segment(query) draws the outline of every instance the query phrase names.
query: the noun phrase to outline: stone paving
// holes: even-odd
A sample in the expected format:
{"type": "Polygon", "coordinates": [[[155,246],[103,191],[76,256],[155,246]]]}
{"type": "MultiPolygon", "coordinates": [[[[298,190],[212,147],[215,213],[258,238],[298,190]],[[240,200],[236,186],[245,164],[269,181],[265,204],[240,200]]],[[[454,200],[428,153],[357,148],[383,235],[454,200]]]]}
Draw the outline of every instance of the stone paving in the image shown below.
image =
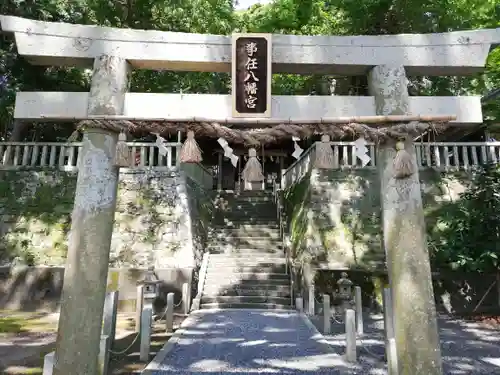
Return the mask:
{"type": "MultiPolygon", "coordinates": [[[[439,320],[444,375],[485,375],[500,374],[500,330],[476,323],[452,319],[442,316],[439,320]]],[[[386,374],[384,336],[382,316],[365,317],[365,335],[357,341],[358,359],[362,362],[371,362],[372,367],[367,374],[386,374]]],[[[343,324],[333,322],[332,327],[332,334],[325,336],[326,342],[338,353],[345,352],[345,337],[343,324]]],[[[312,320],[317,328],[322,330],[322,317],[316,316],[312,320]]]]}
{"type": "MultiPolygon", "coordinates": [[[[377,375],[387,374],[384,356],[383,333],[383,321],[381,317],[370,317],[365,323],[365,335],[358,342],[358,361],[355,365],[347,363],[342,356],[345,350],[345,337],[342,333],[342,325],[333,323],[333,333],[325,338],[305,323],[301,316],[294,311],[234,310],[208,310],[191,315],[192,322],[172,349],[150,374],[154,375],[215,373],[222,374],[248,374],[275,373],[295,375],[304,374],[354,374],[377,375]],[[326,346],[320,342],[330,344],[326,346]]],[[[500,374],[500,332],[496,329],[488,328],[479,324],[440,318],[440,328],[445,375],[483,375],[500,374]]],[[[312,320],[319,324],[319,316],[312,320]]]]}
{"type": "Polygon", "coordinates": [[[226,374],[250,374],[265,373],[298,374],[367,374],[367,368],[362,366],[353,366],[345,362],[342,357],[318,342],[317,331],[306,324],[301,316],[294,311],[278,310],[208,310],[195,313],[194,323],[189,326],[156,370],[151,373],[155,375],[178,374],[199,374],[207,372],[226,374]]]}

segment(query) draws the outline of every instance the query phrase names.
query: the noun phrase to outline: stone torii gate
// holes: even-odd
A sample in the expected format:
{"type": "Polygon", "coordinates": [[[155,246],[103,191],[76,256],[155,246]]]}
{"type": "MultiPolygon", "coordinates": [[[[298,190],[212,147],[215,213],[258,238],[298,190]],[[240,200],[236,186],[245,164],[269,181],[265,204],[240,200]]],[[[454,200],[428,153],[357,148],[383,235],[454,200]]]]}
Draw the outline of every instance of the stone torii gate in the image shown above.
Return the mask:
{"type": "MultiPolygon", "coordinates": [[[[231,118],[231,101],[228,95],[194,95],[127,93],[130,69],[157,69],[216,72],[229,72],[231,68],[231,38],[224,36],[122,29],[44,22],[0,15],[1,30],[15,34],[18,52],[33,64],[56,66],[94,66],[90,92],[19,92],[16,98],[15,119],[39,121],[88,117],[94,115],[119,115],[142,118],[179,118],[183,116],[222,118],[231,118]]],[[[369,74],[370,97],[343,96],[306,97],[278,96],[272,98],[272,117],[276,119],[317,117],[427,114],[436,115],[456,114],[455,126],[482,123],[480,97],[409,97],[406,75],[468,75],[482,70],[490,49],[500,43],[500,29],[423,35],[369,36],[346,37],[273,35],[272,68],[275,73],[358,75],[369,74]]],[[[118,135],[110,130],[87,128],[84,133],[81,162],[78,177],[65,275],[56,352],[55,375],[96,375],[102,316],[117,190],[118,170],[112,163],[118,135]]],[[[392,177],[393,148],[381,149],[379,161],[382,187],[384,241],[393,291],[397,348],[401,374],[441,375],[441,361],[428,254],[423,227],[423,214],[418,172],[405,181],[395,183],[392,177]]],[[[415,160],[414,148],[409,150],[415,160]]]]}

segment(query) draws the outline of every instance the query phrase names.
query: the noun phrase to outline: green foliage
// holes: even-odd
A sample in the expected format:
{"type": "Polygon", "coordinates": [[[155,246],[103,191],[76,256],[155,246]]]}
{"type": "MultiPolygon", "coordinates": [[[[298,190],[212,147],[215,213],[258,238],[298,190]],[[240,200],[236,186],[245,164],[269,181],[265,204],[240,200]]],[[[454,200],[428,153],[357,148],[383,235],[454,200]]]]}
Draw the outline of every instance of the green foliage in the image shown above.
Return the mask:
{"type": "MultiPolygon", "coordinates": [[[[0,5],[0,14],[12,15],[48,21],[104,25],[114,27],[148,29],[168,31],[220,34],[227,35],[235,31],[281,33],[300,35],[347,35],[439,32],[500,26],[500,8],[497,1],[433,0],[417,0],[410,3],[400,0],[339,0],[332,2],[321,0],[276,0],[266,5],[256,5],[245,11],[234,12],[232,0],[131,0],[120,2],[97,0],[43,0],[32,2],[17,0],[5,0],[0,5]]],[[[28,139],[59,141],[67,139],[74,129],[72,124],[30,125],[26,128],[21,124],[13,124],[12,115],[16,91],[89,91],[90,72],[76,68],[60,68],[33,66],[17,55],[13,36],[0,39],[0,80],[6,82],[0,86],[0,140],[9,138],[17,140],[28,139]]],[[[230,76],[223,73],[163,72],[140,70],[133,73],[131,90],[145,92],[230,93],[230,76]]],[[[471,77],[411,77],[412,95],[481,95],[495,87],[500,87],[500,48],[490,53],[486,73],[471,77]]],[[[338,95],[366,94],[366,79],[358,77],[334,77],[322,75],[301,76],[277,74],[273,78],[273,93],[281,95],[329,95],[333,91],[338,95]]],[[[485,120],[495,123],[500,117],[500,103],[496,101],[485,105],[485,120]]]]}
{"type": "Polygon", "coordinates": [[[430,231],[429,236],[434,266],[443,269],[490,272],[500,268],[499,258],[500,254],[500,168],[496,166],[486,166],[475,175],[471,185],[460,197],[457,201],[446,204],[433,214],[438,217],[438,221],[430,231]]]}

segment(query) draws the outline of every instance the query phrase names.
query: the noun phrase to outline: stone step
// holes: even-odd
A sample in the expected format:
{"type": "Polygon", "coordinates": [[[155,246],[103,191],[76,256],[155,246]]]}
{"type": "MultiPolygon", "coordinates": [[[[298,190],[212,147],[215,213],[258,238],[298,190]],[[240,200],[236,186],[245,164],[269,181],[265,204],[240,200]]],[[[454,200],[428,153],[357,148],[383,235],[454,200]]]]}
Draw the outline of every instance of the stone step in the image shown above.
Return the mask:
{"type": "Polygon", "coordinates": [[[249,280],[233,279],[217,279],[211,278],[205,280],[205,286],[206,290],[233,290],[248,289],[249,287],[255,289],[258,287],[271,285],[276,286],[285,286],[290,285],[290,279],[275,279],[259,280],[253,279],[249,280]]]}
{"type": "Polygon", "coordinates": [[[244,256],[235,256],[232,254],[210,254],[209,261],[209,265],[215,267],[234,265],[249,266],[265,266],[269,264],[276,265],[282,264],[286,264],[286,257],[279,257],[268,255],[264,256],[261,254],[243,257],[244,256]]]}
{"type": "Polygon", "coordinates": [[[276,207],[264,205],[250,206],[234,205],[236,206],[220,207],[216,208],[214,212],[215,215],[232,215],[239,216],[245,214],[253,215],[251,217],[277,217],[277,212],[276,207]]]}
{"type": "Polygon", "coordinates": [[[290,280],[285,281],[283,280],[248,280],[237,284],[205,284],[204,291],[230,291],[239,290],[244,291],[253,290],[257,292],[260,291],[276,290],[283,291],[290,291],[290,280]],[[274,282],[279,281],[281,282],[274,282]]]}
{"type": "Polygon", "coordinates": [[[226,195],[231,196],[231,195],[252,196],[268,196],[266,195],[272,196],[273,192],[270,190],[242,190],[238,192],[236,192],[233,190],[222,190],[217,192],[220,196],[226,195]]]}
{"type": "Polygon", "coordinates": [[[209,259],[212,261],[218,261],[222,260],[227,261],[240,261],[253,260],[254,263],[257,264],[264,262],[271,263],[281,259],[286,259],[286,254],[283,252],[266,253],[256,251],[258,252],[252,253],[249,252],[244,254],[240,253],[239,254],[230,252],[231,253],[211,253],[209,259]]]}
{"type": "Polygon", "coordinates": [[[266,202],[258,203],[260,202],[222,202],[214,208],[216,208],[215,213],[239,213],[244,211],[261,213],[259,214],[263,215],[267,214],[270,215],[276,215],[278,211],[276,205],[266,202]],[[265,208],[268,211],[260,211],[265,208]]]}
{"type": "Polygon", "coordinates": [[[214,230],[219,229],[230,228],[228,229],[236,228],[240,228],[243,226],[256,227],[256,229],[266,228],[275,229],[279,229],[279,223],[275,220],[267,220],[257,219],[257,220],[246,218],[237,219],[219,218],[212,218],[211,222],[211,226],[214,230]]]}
{"type": "Polygon", "coordinates": [[[275,204],[267,202],[241,202],[235,201],[231,202],[227,201],[225,202],[221,202],[215,206],[216,210],[216,213],[220,212],[225,213],[236,213],[244,211],[253,212],[251,213],[257,212],[262,209],[266,209],[268,211],[260,211],[262,214],[266,213],[277,215],[277,207],[275,204]]]}
{"type": "Polygon", "coordinates": [[[264,247],[258,248],[240,248],[232,247],[225,245],[214,246],[212,245],[205,248],[212,254],[227,254],[247,256],[251,256],[257,254],[262,254],[264,255],[269,254],[271,255],[276,254],[277,256],[284,255],[284,251],[281,249],[276,249],[264,247]]]}
{"type": "Polygon", "coordinates": [[[237,303],[245,303],[264,304],[269,303],[274,304],[285,305],[290,304],[291,301],[290,298],[281,297],[265,296],[211,296],[207,296],[203,295],[201,299],[201,304],[216,303],[234,304],[237,303]]]}
{"type": "Polygon", "coordinates": [[[259,264],[251,265],[227,264],[215,264],[209,263],[207,269],[211,272],[217,272],[224,275],[231,274],[242,274],[259,273],[257,274],[265,273],[286,274],[286,265],[284,264],[261,265],[259,264]]]}
{"type": "Polygon", "coordinates": [[[220,243],[241,244],[248,244],[252,243],[259,244],[277,244],[282,245],[282,241],[281,238],[271,238],[268,236],[253,236],[251,237],[243,235],[241,236],[239,235],[225,236],[219,233],[213,233],[211,237],[210,236],[207,243],[211,243],[215,241],[219,244],[220,243]]]}
{"type": "Polygon", "coordinates": [[[263,304],[255,303],[207,303],[199,305],[201,309],[227,309],[231,308],[240,309],[259,309],[280,310],[291,310],[294,308],[289,304],[284,304],[262,303],[263,304]]]}
{"type": "Polygon", "coordinates": [[[285,252],[282,246],[277,246],[275,245],[271,246],[266,244],[258,245],[260,244],[252,245],[241,246],[236,246],[232,244],[211,242],[205,247],[205,250],[213,254],[224,253],[230,254],[233,253],[239,254],[244,253],[254,253],[273,254],[277,254],[278,256],[285,255],[285,252]]]}
{"type": "Polygon", "coordinates": [[[290,284],[286,285],[265,285],[258,288],[241,288],[237,286],[211,286],[204,288],[203,295],[210,296],[273,296],[285,298],[289,298],[291,295],[290,288],[290,284]]]}
{"type": "Polygon", "coordinates": [[[211,280],[205,280],[203,292],[209,294],[219,293],[223,295],[227,294],[229,291],[240,290],[247,290],[249,289],[257,291],[267,288],[271,289],[273,287],[277,288],[286,287],[290,287],[290,280],[275,280],[271,279],[271,280],[221,280],[217,281],[211,280]]]}
{"type": "Polygon", "coordinates": [[[278,231],[279,229],[279,224],[276,222],[272,222],[271,224],[255,223],[250,224],[244,223],[235,222],[231,224],[227,223],[222,224],[212,223],[212,226],[209,228],[213,231],[226,230],[236,230],[240,229],[247,230],[245,229],[254,230],[266,230],[273,231],[271,230],[278,231]]]}
{"type": "Polygon", "coordinates": [[[217,248],[223,247],[225,248],[238,250],[239,249],[253,249],[257,250],[262,249],[269,249],[279,251],[283,250],[283,241],[276,239],[270,239],[267,241],[261,241],[250,239],[246,241],[240,241],[228,239],[210,238],[207,242],[205,247],[208,249],[211,248],[217,248]]]}
{"type": "Polygon", "coordinates": [[[275,217],[271,218],[266,218],[258,217],[260,218],[251,217],[247,215],[245,215],[238,217],[234,216],[228,217],[229,216],[217,217],[217,216],[213,218],[211,224],[218,227],[222,226],[225,227],[237,227],[243,225],[257,225],[270,227],[279,228],[279,223],[275,217]]]}
{"type": "Polygon", "coordinates": [[[285,264],[277,264],[266,266],[257,265],[255,266],[248,266],[220,264],[214,265],[210,263],[208,265],[208,269],[215,269],[219,272],[223,274],[233,273],[253,273],[251,272],[260,273],[281,273],[286,274],[286,269],[285,264]]]}
{"type": "Polygon", "coordinates": [[[276,225],[280,224],[276,216],[277,215],[269,215],[265,216],[257,214],[253,214],[246,212],[239,214],[232,214],[222,213],[214,215],[213,219],[219,225],[223,224],[227,222],[232,222],[240,224],[249,224],[254,225],[258,224],[263,225],[269,224],[276,225]]]}
{"type": "Polygon", "coordinates": [[[225,274],[221,274],[218,267],[208,267],[205,282],[209,281],[214,282],[236,281],[245,280],[289,280],[290,276],[284,273],[256,272],[238,272],[225,274]]]}
{"type": "Polygon", "coordinates": [[[232,193],[230,192],[218,194],[215,199],[242,199],[242,200],[255,198],[258,199],[258,198],[262,199],[266,198],[270,199],[274,199],[272,192],[253,192],[241,191],[243,192],[236,193],[232,193]]]}
{"type": "Polygon", "coordinates": [[[208,266],[211,267],[225,268],[228,267],[238,268],[249,267],[257,267],[268,268],[274,267],[277,269],[285,269],[286,263],[286,259],[282,258],[276,259],[269,261],[269,259],[264,259],[260,262],[255,262],[254,258],[244,259],[231,259],[227,260],[219,258],[220,259],[211,257],[209,259],[208,266]]]}
{"type": "Polygon", "coordinates": [[[274,249],[278,251],[282,252],[284,246],[275,244],[269,244],[264,242],[258,243],[237,243],[237,244],[229,242],[224,242],[215,240],[208,243],[205,248],[208,250],[211,249],[215,249],[217,250],[226,248],[231,250],[236,249],[253,249],[257,250],[262,249],[274,249]]]}
{"type": "Polygon", "coordinates": [[[247,273],[250,271],[245,271],[242,269],[252,269],[250,272],[264,273],[269,272],[267,269],[277,270],[271,273],[285,273],[286,267],[286,261],[281,260],[275,261],[269,261],[269,259],[264,259],[260,262],[256,262],[249,259],[244,259],[240,261],[213,261],[209,262],[207,269],[213,272],[220,272],[218,271],[220,268],[221,272],[225,272],[225,270],[234,269],[236,270],[241,269],[243,270],[239,271],[247,273]],[[262,272],[258,271],[262,269],[262,272]]]}
{"type": "Polygon", "coordinates": [[[245,203],[249,204],[253,203],[260,204],[275,204],[274,197],[270,196],[236,196],[224,196],[215,198],[213,202],[217,205],[229,205],[237,203],[245,203]]]}
{"type": "MultiPolygon", "coordinates": [[[[235,257],[239,259],[246,259],[251,260],[256,256],[263,260],[267,260],[270,258],[281,258],[286,259],[286,255],[281,251],[277,251],[253,250],[249,251],[227,250],[222,248],[218,250],[216,249],[211,249],[210,252],[211,255],[225,255],[235,257]]],[[[261,262],[254,262],[255,264],[259,264],[261,262]]]]}
{"type": "Polygon", "coordinates": [[[221,239],[225,238],[238,237],[262,237],[274,239],[280,239],[279,229],[274,228],[264,227],[260,228],[255,226],[241,226],[237,228],[232,227],[228,228],[220,227],[209,231],[209,236],[213,236],[213,238],[221,239]]]}
{"type": "Polygon", "coordinates": [[[263,296],[284,297],[282,298],[290,297],[291,293],[290,285],[261,285],[257,287],[249,287],[241,288],[233,287],[227,288],[215,286],[211,287],[206,287],[203,291],[203,295],[210,296],[263,296]]]}

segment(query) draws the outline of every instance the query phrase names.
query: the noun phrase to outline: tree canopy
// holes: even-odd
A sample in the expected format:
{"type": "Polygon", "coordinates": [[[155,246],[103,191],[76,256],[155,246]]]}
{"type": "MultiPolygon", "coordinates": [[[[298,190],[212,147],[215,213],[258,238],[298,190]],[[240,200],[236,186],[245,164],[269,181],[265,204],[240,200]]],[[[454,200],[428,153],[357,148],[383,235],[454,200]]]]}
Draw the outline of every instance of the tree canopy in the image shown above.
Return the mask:
{"type": "MultiPolygon", "coordinates": [[[[12,15],[42,20],[171,31],[222,34],[229,34],[235,31],[320,35],[341,35],[415,33],[441,32],[496,27],[500,27],[500,4],[498,0],[480,0],[473,2],[462,0],[419,0],[410,2],[399,0],[366,0],[361,2],[353,0],[275,0],[266,5],[255,5],[244,11],[236,11],[231,0],[54,0],[25,1],[21,0],[5,0],[0,5],[0,14],[12,15]]],[[[72,130],[60,125],[38,127],[34,126],[23,130],[22,124],[14,124],[12,120],[15,92],[25,90],[89,91],[90,72],[82,69],[33,66],[17,54],[13,37],[5,36],[0,42],[0,139],[65,140],[72,130]]],[[[131,91],[156,92],[212,93],[228,93],[231,87],[228,74],[175,72],[134,71],[131,91]]],[[[416,95],[481,95],[492,89],[500,86],[500,48],[490,53],[487,69],[484,73],[471,77],[420,77],[411,79],[411,94],[416,95]]],[[[335,77],[319,75],[303,76],[279,74],[273,77],[273,94],[341,94],[362,94],[366,92],[366,77],[335,77]]],[[[499,100],[484,104],[485,119],[491,123],[500,119],[499,100]]]]}

